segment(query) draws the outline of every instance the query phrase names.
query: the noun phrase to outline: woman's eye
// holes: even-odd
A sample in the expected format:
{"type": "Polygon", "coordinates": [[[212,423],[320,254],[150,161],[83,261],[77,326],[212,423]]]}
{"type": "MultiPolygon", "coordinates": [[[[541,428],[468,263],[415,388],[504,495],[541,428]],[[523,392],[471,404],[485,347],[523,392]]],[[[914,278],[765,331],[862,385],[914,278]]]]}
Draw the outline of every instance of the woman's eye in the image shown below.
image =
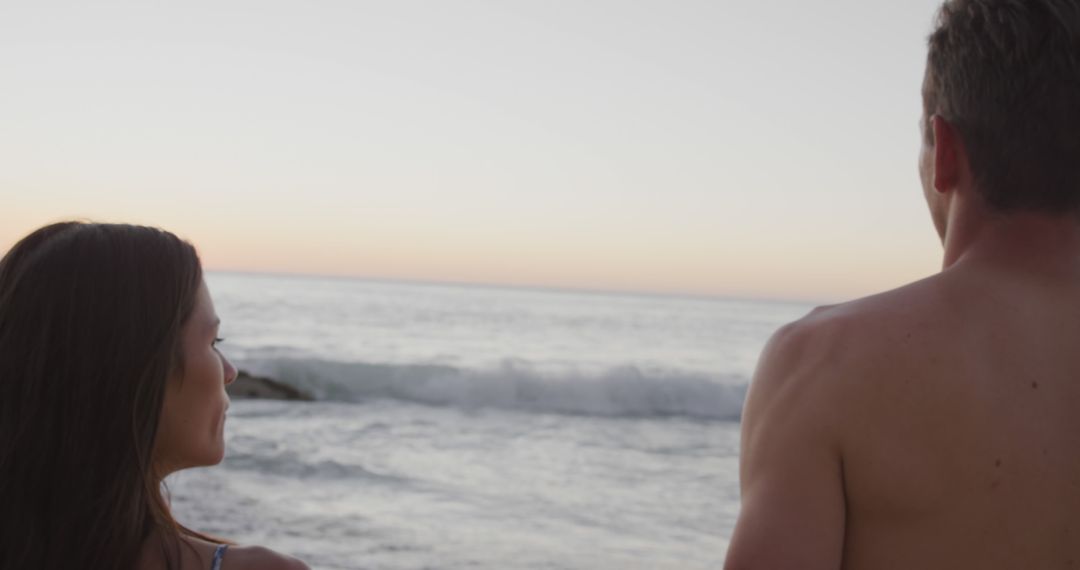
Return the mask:
{"type": "Polygon", "coordinates": [[[225,339],[223,338],[218,337],[213,340],[212,345],[214,347],[218,346],[216,345],[225,341],[225,339]]]}

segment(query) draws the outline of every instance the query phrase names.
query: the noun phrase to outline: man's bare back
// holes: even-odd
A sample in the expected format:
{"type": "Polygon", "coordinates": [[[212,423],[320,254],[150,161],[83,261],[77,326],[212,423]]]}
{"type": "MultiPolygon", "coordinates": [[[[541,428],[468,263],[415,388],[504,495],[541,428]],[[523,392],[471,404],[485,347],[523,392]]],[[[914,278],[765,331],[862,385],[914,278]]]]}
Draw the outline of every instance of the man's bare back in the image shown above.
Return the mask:
{"type": "Polygon", "coordinates": [[[958,569],[1080,568],[1080,255],[1070,266],[1068,258],[1027,264],[964,258],[941,274],[894,291],[842,305],[819,309],[777,333],[764,354],[744,415],[744,517],[750,522],[734,536],[728,568],[958,569]],[[782,519],[767,520],[772,509],[779,509],[782,519]]]}
{"type": "Polygon", "coordinates": [[[804,334],[835,334],[849,356],[836,363],[832,376],[821,381],[835,384],[809,396],[838,398],[830,406],[839,411],[846,507],[844,568],[1067,568],[1080,560],[1080,525],[1080,278],[1067,284],[1014,275],[990,268],[958,266],[938,277],[849,306],[824,311],[808,320],[804,334]]]}
{"type": "Polygon", "coordinates": [[[1080,274],[1067,278],[1020,274],[1008,269],[961,263],[941,275],[903,289],[813,317],[807,328],[833,329],[846,340],[853,358],[834,369],[836,387],[822,389],[821,396],[840,398],[843,468],[847,520],[843,559],[845,568],[1073,568],[1080,566],[1080,274]]]}

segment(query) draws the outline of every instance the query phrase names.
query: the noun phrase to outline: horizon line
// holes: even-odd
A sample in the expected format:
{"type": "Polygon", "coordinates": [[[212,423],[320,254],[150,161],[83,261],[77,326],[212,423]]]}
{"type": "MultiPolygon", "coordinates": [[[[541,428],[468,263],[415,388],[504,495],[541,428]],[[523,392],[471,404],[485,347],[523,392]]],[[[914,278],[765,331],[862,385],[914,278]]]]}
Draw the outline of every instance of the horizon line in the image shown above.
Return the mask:
{"type": "Polygon", "coordinates": [[[664,291],[640,289],[627,289],[577,286],[506,283],[486,281],[465,281],[431,278],[415,278],[304,272],[298,271],[233,269],[208,267],[204,269],[208,273],[221,273],[261,277],[306,278],[340,280],[351,280],[426,286],[446,286],[472,288],[502,289],[561,293],[644,297],[657,297],[715,301],[743,301],[788,304],[818,305],[837,303],[835,299],[782,297],[765,295],[705,293],[682,291],[664,291]]]}

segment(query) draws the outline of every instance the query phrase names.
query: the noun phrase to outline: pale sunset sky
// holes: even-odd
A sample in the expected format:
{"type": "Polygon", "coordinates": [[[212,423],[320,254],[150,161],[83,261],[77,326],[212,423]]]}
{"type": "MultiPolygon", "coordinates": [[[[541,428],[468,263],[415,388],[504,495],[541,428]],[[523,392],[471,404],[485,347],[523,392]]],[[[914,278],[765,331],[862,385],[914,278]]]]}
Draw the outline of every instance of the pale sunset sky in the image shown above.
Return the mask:
{"type": "Polygon", "coordinates": [[[829,301],[863,295],[929,275],[940,267],[940,251],[916,176],[924,48],[938,0],[727,1],[667,0],[192,1],[0,2],[0,253],[32,229],[70,217],[162,226],[194,242],[209,269],[829,301]]]}

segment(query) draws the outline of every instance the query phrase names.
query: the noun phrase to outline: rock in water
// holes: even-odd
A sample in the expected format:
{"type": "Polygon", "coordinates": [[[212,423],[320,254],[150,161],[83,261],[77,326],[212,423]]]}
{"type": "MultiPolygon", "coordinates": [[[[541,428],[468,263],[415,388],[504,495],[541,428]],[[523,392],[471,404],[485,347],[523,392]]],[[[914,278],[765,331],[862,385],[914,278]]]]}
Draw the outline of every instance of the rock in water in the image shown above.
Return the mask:
{"type": "Polygon", "coordinates": [[[225,387],[230,397],[239,399],[256,398],[261,399],[296,400],[311,401],[312,397],[294,387],[269,378],[250,375],[247,371],[240,370],[234,382],[225,387]]]}

